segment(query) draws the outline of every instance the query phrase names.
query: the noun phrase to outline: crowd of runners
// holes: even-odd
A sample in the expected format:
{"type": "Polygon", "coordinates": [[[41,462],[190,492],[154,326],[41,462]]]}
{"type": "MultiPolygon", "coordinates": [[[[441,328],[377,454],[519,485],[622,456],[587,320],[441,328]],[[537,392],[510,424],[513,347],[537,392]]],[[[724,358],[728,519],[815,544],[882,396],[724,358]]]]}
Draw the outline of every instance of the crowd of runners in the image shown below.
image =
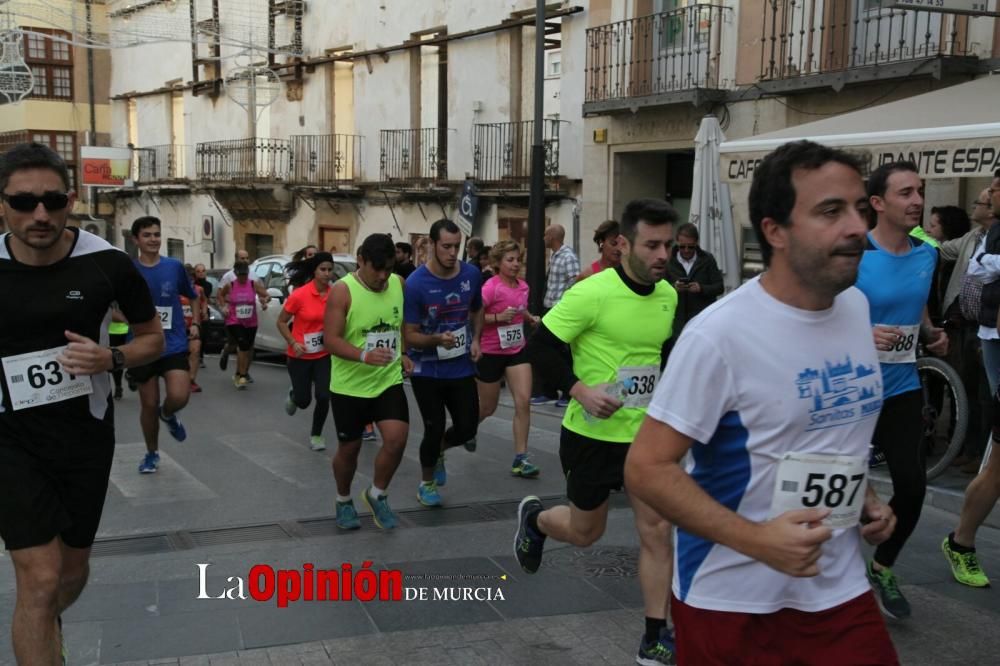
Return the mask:
{"type": "MultiPolygon", "coordinates": [[[[0,244],[0,278],[10,287],[31,283],[32,299],[5,300],[1,317],[0,475],[7,491],[0,505],[0,531],[17,573],[14,650],[23,663],[60,663],[62,613],[82,592],[107,489],[115,441],[113,414],[124,378],[138,391],[146,451],[137,471],[157,473],[160,424],[179,442],[188,436],[180,416],[197,384],[202,323],[212,300],[224,316],[228,343],[219,360],[224,371],[235,353],[233,386],[246,390],[260,310],[280,306],[277,329],[287,343],[287,414],[312,408],[309,448],[325,450],[324,427],[331,411],[337,443],[332,463],[337,527],[360,529],[353,482],[366,430],[376,429],[381,439],[370,483],[358,495],[380,529],[398,525],[387,498],[409,436],[408,382],[424,427],[419,446],[421,482],[410,490],[426,508],[443,505],[448,449],[476,450],[478,425],[496,411],[503,385],[514,400],[511,475],[530,478],[542,472],[529,456],[531,404],[555,400],[565,406],[559,452],[568,503],[545,507],[535,495],[521,501],[513,547],[523,571],[538,572],[548,539],[583,547],[599,541],[607,526],[610,493],[627,491],[639,540],[639,580],[645,617],[636,658],[638,664],[823,663],[898,663],[883,617],[907,618],[911,610],[892,571],[919,519],[927,483],[920,441],[920,394],[913,340],[922,340],[930,353],[947,354],[950,337],[932,324],[926,308],[939,251],[909,234],[923,216],[923,185],[914,165],[904,162],[885,165],[865,177],[863,165],[853,154],[804,141],[779,147],[759,164],[749,195],[749,214],[767,270],[724,298],[715,260],[698,247],[698,232],[661,199],[635,199],[594,235],[601,257],[583,271],[557,224],[544,234],[550,258],[544,311],[530,312],[528,284],[521,278],[523,247],[505,240],[460,260],[465,238],[447,218],[432,223],[419,266],[409,263],[410,247],[384,234],[369,234],[357,249],[357,269],[337,281],[333,255],[305,247],[286,268],[288,296],[275,306],[241,251],[215,291],[178,261],[161,256],[161,221],[141,216],[130,229],[139,254],[134,259],[97,237],[66,225],[74,199],[63,160],[39,144],[21,144],[0,158],[0,194],[7,231],[0,244]],[[880,499],[866,479],[873,441],[884,455],[895,487],[890,500],[880,499]],[[862,540],[877,547],[867,564],[861,554],[862,540]]],[[[941,544],[957,580],[973,587],[989,585],[974,551],[975,532],[1000,494],[1000,463],[990,460],[973,486],[958,529],[941,544]]],[[[994,239],[984,237],[971,261],[989,265],[994,239]]],[[[1000,215],[1000,171],[985,199],[1000,215]]]]}

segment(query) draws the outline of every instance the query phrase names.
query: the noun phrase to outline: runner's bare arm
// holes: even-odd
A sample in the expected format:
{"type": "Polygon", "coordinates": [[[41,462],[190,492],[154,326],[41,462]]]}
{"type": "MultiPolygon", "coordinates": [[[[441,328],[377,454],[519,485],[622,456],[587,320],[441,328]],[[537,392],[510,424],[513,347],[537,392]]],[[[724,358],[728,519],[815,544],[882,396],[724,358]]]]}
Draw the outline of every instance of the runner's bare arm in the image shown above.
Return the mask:
{"type": "MultiPolygon", "coordinates": [[[[94,375],[111,370],[113,366],[111,350],[88,338],[67,330],[65,334],[68,342],[67,348],[57,359],[66,371],[75,375],[94,375]]],[[[128,343],[119,347],[125,358],[125,367],[132,367],[149,363],[159,358],[164,346],[164,337],[158,316],[147,322],[131,324],[133,339],[128,343]]]]}
{"type": "Polygon", "coordinates": [[[438,334],[425,334],[421,332],[419,324],[404,323],[403,330],[406,347],[426,349],[442,345],[450,347],[455,337],[450,333],[438,334]]]}
{"type": "Polygon", "coordinates": [[[733,549],[788,575],[805,577],[817,575],[821,544],[831,537],[833,531],[819,523],[830,510],[811,509],[787,512],[774,519],[760,523],[750,521],[724,506],[706,493],[681,467],[681,461],[694,443],[693,439],[679,432],[670,426],[647,415],[629,451],[625,466],[625,484],[629,491],[651,506],[663,516],[685,530],[708,540],[733,549]]]}
{"type": "Polygon", "coordinates": [[[298,358],[306,353],[305,347],[294,339],[288,324],[292,317],[288,311],[282,308],[276,323],[276,327],[282,337],[293,351],[298,358]]]}

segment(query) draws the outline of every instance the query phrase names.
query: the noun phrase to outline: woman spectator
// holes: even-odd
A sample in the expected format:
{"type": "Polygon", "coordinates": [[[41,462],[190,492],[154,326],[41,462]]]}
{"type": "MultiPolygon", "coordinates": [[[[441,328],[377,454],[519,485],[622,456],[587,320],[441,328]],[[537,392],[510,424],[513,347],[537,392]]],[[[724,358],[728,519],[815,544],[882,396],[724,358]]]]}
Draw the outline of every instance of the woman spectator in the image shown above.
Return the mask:
{"type": "Polygon", "coordinates": [[[292,283],[300,285],[291,294],[285,303],[277,321],[277,329],[288,344],[286,364],[291,384],[285,404],[285,411],[290,417],[299,409],[307,409],[311,401],[311,394],[316,397],[310,434],[310,447],[314,452],[326,449],[322,431],[329,411],[331,362],[323,341],[324,319],[330,287],[334,274],[334,264],[332,254],[320,252],[310,258],[291,263],[286,268],[292,283]],[[294,330],[288,325],[294,317],[294,330]]]}
{"type": "Polygon", "coordinates": [[[600,225],[595,232],[593,239],[598,248],[600,255],[590,266],[583,269],[576,279],[578,282],[607,268],[615,268],[621,264],[621,251],[619,247],[619,239],[620,233],[618,223],[614,220],[607,220],[600,225]]]}

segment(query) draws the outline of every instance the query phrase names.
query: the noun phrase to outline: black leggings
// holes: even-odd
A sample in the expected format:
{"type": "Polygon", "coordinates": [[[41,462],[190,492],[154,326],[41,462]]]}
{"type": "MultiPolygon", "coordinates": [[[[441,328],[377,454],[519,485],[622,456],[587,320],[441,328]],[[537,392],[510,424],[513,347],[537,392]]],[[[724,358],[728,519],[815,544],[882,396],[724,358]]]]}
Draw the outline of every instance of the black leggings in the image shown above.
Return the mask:
{"type": "Polygon", "coordinates": [[[879,564],[889,567],[893,566],[900,552],[917,525],[921,512],[927,485],[925,455],[922,439],[923,427],[921,412],[923,404],[922,391],[918,389],[885,399],[873,436],[874,442],[885,454],[893,486],[893,496],[889,503],[897,518],[896,528],[890,538],[877,547],[874,558],[879,564]]]}
{"type": "Polygon", "coordinates": [[[420,461],[423,468],[434,467],[443,450],[463,444],[476,436],[478,427],[479,407],[478,392],[474,376],[457,379],[436,379],[420,377],[411,377],[411,384],[424,424],[424,433],[420,448],[420,461]],[[446,408],[451,417],[453,425],[445,430],[446,408]]]}
{"type": "Polygon", "coordinates": [[[309,360],[287,357],[287,370],[291,380],[293,401],[299,409],[306,409],[310,405],[312,392],[314,392],[316,403],[313,413],[311,436],[317,436],[321,435],[329,411],[330,395],[331,359],[327,357],[309,360]]]}

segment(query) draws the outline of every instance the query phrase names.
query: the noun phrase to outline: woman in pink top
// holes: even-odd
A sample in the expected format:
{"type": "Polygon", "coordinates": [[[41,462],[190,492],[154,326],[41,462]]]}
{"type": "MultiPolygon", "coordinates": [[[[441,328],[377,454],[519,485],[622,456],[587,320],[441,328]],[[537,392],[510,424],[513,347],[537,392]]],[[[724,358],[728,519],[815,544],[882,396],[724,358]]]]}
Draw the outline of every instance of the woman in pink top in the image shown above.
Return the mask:
{"type": "Polygon", "coordinates": [[[231,342],[235,343],[238,349],[237,371],[233,378],[234,386],[241,390],[246,389],[248,385],[247,375],[258,323],[256,302],[259,296],[261,303],[261,308],[266,310],[270,297],[259,281],[249,279],[249,265],[245,262],[237,262],[233,269],[237,280],[228,283],[221,289],[219,299],[223,306],[227,334],[231,342]]]}
{"type": "Polygon", "coordinates": [[[530,424],[530,399],[532,380],[532,369],[525,353],[527,334],[525,323],[536,324],[539,319],[528,312],[529,285],[518,277],[521,265],[519,244],[512,241],[502,241],[492,246],[489,259],[498,274],[484,282],[482,296],[485,321],[481,335],[481,357],[477,364],[477,382],[480,408],[479,415],[480,422],[495,412],[499,398],[501,379],[505,377],[515,404],[513,428],[515,456],[511,471],[514,476],[533,477],[539,475],[539,468],[530,462],[527,455],[527,441],[530,424]]]}

